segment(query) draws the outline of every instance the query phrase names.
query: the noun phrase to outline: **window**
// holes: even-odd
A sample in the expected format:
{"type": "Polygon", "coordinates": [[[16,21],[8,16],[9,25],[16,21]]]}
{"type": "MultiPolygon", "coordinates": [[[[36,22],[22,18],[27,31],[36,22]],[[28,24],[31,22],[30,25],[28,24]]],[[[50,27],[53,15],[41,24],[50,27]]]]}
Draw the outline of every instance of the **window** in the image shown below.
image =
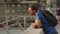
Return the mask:
{"type": "Polygon", "coordinates": [[[6,3],[5,5],[4,3],[4,7],[7,7],[6,3]]]}
{"type": "Polygon", "coordinates": [[[12,13],[15,13],[15,10],[12,10],[12,13]]]}
{"type": "Polygon", "coordinates": [[[22,13],[26,13],[26,10],[22,10],[22,13]]]}
{"type": "Polygon", "coordinates": [[[17,9],[17,13],[20,13],[22,11],[18,10],[17,9]]]}
{"type": "Polygon", "coordinates": [[[19,12],[20,12],[20,10],[16,10],[19,12]]]}
{"type": "Polygon", "coordinates": [[[4,4],[4,7],[9,7],[11,5],[7,4],[4,4]]]}
{"type": "Polygon", "coordinates": [[[12,7],[15,7],[14,3],[13,5],[12,3],[12,7]]]}
{"type": "Polygon", "coordinates": [[[21,7],[22,10],[26,10],[28,6],[28,5],[23,4],[21,7]]]}
{"type": "Polygon", "coordinates": [[[19,5],[18,3],[18,7],[21,7],[20,3],[19,5]]]}
{"type": "Polygon", "coordinates": [[[26,10],[23,10],[24,13],[26,10]]]}
{"type": "Polygon", "coordinates": [[[9,13],[9,10],[5,10],[5,13],[9,13]]]}

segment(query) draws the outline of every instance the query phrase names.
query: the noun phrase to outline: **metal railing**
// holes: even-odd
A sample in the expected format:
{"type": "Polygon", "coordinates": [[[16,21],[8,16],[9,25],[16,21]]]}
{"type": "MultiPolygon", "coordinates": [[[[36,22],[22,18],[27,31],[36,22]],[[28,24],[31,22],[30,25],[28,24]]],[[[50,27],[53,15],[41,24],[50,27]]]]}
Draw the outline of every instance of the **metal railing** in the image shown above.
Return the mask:
{"type": "MultiPolygon", "coordinates": [[[[35,18],[35,16],[25,16],[27,15],[23,16],[17,15],[13,16],[12,14],[12,19],[7,20],[9,19],[7,17],[9,16],[5,16],[5,21],[4,21],[1,23],[0,24],[3,24],[4,28],[0,28],[0,29],[4,29],[7,33],[8,34],[10,33],[8,31],[10,27],[16,25],[16,23],[19,27],[18,28],[23,31],[26,29],[26,23],[27,25],[26,20],[27,17],[31,18],[35,18]],[[19,19],[22,17],[24,21],[24,26],[23,28],[20,22],[19,24],[19,19]],[[11,20],[12,22],[14,20],[18,21],[17,22],[8,26],[8,24],[11,20]],[[16,18],[16,16],[17,16],[17,17],[16,18]],[[5,25],[5,23],[6,23],[6,24],[5,25]]],[[[28,20],[29,20],[29,19],[28,18],[28,20]]],[[[31,20],[31,19],[30,18],[30,20],[31,20]]]]}

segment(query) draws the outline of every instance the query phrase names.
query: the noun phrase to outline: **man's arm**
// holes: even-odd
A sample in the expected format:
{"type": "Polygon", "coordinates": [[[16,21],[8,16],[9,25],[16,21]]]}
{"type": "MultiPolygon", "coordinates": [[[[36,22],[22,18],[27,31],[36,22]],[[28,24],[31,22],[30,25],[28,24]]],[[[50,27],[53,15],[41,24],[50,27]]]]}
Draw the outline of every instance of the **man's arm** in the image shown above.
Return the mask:
{"type": "Polygon", "coordinates": [[[33,28],[39,28],[41,23],[41,20],[35,20],[35,23],[33,24],[33,28]]]}
{"type": "Polygon", "coordinates": [[[40,12],[38,12],[36,13],[35,24],[34,23],[33,27],[38,27],[36,28],[40,27],[41,23],[42,16],[40,12]]]}

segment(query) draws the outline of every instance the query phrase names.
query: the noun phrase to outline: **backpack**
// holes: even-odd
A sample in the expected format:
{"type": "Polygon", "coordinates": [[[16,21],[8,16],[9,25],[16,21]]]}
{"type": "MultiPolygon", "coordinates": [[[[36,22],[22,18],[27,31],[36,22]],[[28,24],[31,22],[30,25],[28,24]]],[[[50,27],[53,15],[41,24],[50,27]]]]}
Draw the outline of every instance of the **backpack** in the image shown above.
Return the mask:
{"type": "Polygon", "coordinates": [[[58,21],[54,15],[52,14],[47,10],[44,10],[40,12],[43,14],[43,17],[44,15],[47,20],[49,25],[54,26],[56,26],[58,23],[58,21]]]}

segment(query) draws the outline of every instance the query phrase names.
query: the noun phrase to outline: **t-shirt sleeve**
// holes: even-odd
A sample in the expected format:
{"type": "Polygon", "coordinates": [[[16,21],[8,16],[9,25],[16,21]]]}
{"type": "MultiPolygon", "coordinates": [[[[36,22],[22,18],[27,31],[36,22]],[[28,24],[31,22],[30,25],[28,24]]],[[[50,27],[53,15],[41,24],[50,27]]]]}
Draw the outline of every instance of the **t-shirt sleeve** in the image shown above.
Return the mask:
{"type": "Polygon", "coordinates": [[[41,13],[36,13],[36,20],[41,20],[41,13]]]}

